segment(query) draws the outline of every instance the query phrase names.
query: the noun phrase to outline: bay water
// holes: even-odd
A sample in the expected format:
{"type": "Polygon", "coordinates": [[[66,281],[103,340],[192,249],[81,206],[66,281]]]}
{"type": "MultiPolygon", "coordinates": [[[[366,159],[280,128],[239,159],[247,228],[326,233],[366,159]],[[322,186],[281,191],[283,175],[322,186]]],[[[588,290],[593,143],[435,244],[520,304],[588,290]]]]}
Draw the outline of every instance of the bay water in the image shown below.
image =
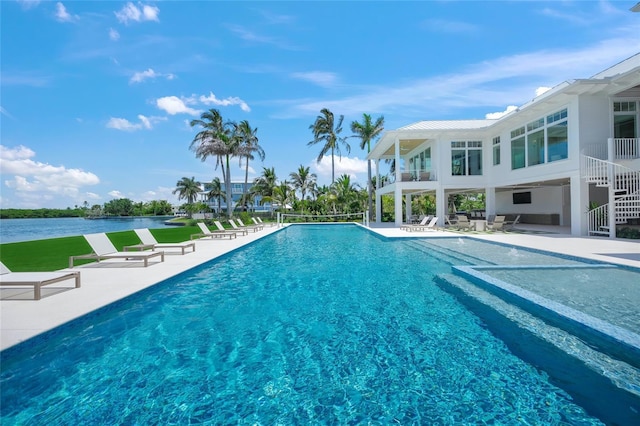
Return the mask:
{"type": "Polygon", "coordinates": [[[113,232],[129,230],[140,228],[159,228],[166,227],[165,222],[174,216],[159,216],[155,217],[138,217],[99,219],[88,220],[83,218],[43,218],[21,219],[0,219],[0,244],[71,236],[102,232],[113,232]]]}

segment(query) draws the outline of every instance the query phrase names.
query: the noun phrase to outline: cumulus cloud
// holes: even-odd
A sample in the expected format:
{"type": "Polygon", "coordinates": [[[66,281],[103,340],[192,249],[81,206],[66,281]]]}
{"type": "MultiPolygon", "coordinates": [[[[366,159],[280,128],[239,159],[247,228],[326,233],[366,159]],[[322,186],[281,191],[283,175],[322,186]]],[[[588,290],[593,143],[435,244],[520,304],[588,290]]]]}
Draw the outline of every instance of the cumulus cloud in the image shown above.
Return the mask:
{"type": "Polygon", "coordinates": [[[110,28],[109,31],[109,36],[110,40],[115,41],[119,40],[120,36],[119,32],[116,30],[112,28],[110,28]]]}
{"type": "Polygon", "coordinates": [[[196,103],[193,98],[179,98],[175,96],[167,96],[156,100],[156,104],[158,108],[164,110],[170,115],[183,114],[198,115],[201,111],[192,108],[187,105],[196,103]]]}
{"type": "Polygon", "coordinates": [[[166,74],[158,73],[150,68],[144,71],[134,73],[130,80],[130,84],[136,83],[140,83],[148,79],[154,79],[158,77],[163,77],[167,79],[167,80],[171,80],[175,78],[175,75],[170,73],[166,74]]]}
{"type": "Polygon", "coordinates": [[[507,107],[505,111],[489,113],[488,112],[485,116],[486,119],[498,119],[510,113],[518,110],[518,106],[511,105],[507,107]]]}
{"type": "Polygon", "coordinates": [[[242,110],[246,112],[250,112],[250,108],[247,103],[238,97],[228,97],[225,99],[218,99],[211,91],[208,97],[200,96],[199,98],[200,102],[206,105],[228,106],[231,105],[239,105],[242,110]]]}
{"type": "Polygon", "coordinates": [[[24,199],[34,200],[39,197],[43,199],[51,199],[55,196],[66,196],[74,198],[78,196],[81,187],[98,184],[100,180],[95,174],[75,168],[67,168],[63,166],[56,166],[33,160],[37,153],[23,145],[11,148],[0,145],[0,158],[2,165],[1,173],[6,187],[14,190],[17,197],[24,199]]]}
{"type": "Polygon", "coordinates": [[[122,198],[126,198],[126,196],[121,192],[117,190],[113,190],[108,192],[108,195],[114,198],[118,199],[122,198]]]}
{"type": "Polygon", "coordinates": [[[55,16],[58,21],[63,22],[72,22],[78,19],[79,19],[78,15],[72,15],[68,13],[64,5],[60,2],[59,1],[56,5],[56,9],[55,16]]]}
{"type": "Polygon", "coordinates": [[[541,95],[552,89],[549,87],[538,87],[535,92],[536,97],[541,95]]]}
{"type": "Polygon", "coordinates": [[[330,87],[334,86],[337,81],[337,76],[335,73],[318,71],[313,71],[311,72],[300,72],[292,73],[291,77],[302,80],[307,81],[322,87],[330,87]]]}
{"type": "MultiPolygon", "coordinates": [[[[345,174],[349,175],[354,181],[358,181],[361,185],[366,185],[367,175],[367,160],[356,157],[343,157],[334,156],[335,166],[335,177],[337,178],[342,175],[345,174]]],[[[316,173],[318,177],[318,181],[327,180],[329,185],[332,171],[331,160],[331,156],[324,156],[320,162],[312,161],[309,165],[313,173],[316,173]]],[[[375,170],[375,164],[372,164],[372,174],[375,170]]]]}
{"type": "Polygon", "coordinates": [[[124,24],[128,24],[129,22],[158,21],[159,10],[156,6],[144,5],[140,2],[137,6],[131,2],[128,2],[121,10],[114,12],[117,19],[124,24]]]}
{"type": "Polygon", "coordinates": [[[126,119],[122,118],[115,118],[113,117],[107,122],[106,127],[124,131],[134,131],[138,130],[145,129],[149,130],[153,128],[153,124],[157,122],[167,120],[163,117],[147,117],[141,114],[136,117],[141,121],[138,123],[133,123],[126,119]]]}

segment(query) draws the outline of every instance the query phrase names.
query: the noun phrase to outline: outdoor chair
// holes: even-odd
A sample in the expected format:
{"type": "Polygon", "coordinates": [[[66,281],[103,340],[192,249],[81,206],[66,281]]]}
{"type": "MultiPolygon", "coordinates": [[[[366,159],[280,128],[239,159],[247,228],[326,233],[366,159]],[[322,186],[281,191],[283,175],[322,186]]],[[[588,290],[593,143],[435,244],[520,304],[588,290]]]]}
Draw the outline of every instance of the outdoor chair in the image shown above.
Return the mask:
{"type": "Polygon", "coordinates": [[[197,224],[201,230],[201,232],[196,234],[192,234],[190,238],[192,240],[197,238],[198,239],[209,237],[213,239],[224,238],[228,237],[230,239],[238,237],[235,232],[231,232],[226,230],[220,225],[218,221],[213,221],[219,229],[211,231],[204,223],[198,222],[197,224]]]}
{"type": "Polygon", "coordinates": [[[195,242],[191,241],[180,242],[172,243],[158,243],[157,241],[148,228],[143,228],[139,229],[134,229],[134,231],[137,235],[141,242],[141,245],[125,247],[124,250],[127,251],[127,249],[137,248],[144,249],[145,247],[149,247],[153,250],[160,248],[177,248],[181,249],[182,255],[185,255],[186,249],[190,247],[192,252],[196,251],[196,246],[195,242]]]}
{"type": "Polygon", "coordinates": [[[47,285],[71,279],[75,279],[75,288],[81,288],[80,272],[13,272],[0,261],[0,285],[5,286],[33,286],[34,290],[34,300],[41,300],[41,287],[47,285]]]}
{"type": "Polygon", "coordinates": [[[257,230],[263,230],[264,228],[264,226],[259,224],[253,224],[245,225],[241,219],[239,218],[235,220],[237,220],[238,224],[241,228],[254,228],[257,230]]]}
{"type": "Polygon", "coordinates": [[[437,225],[438,217],[436,216],[432,217],[428,223],[424,225],[414,225],[407,229],[407,231],[411,232],[416,231],[432,231],[437,230],[436,223],[437,225]]]}
{"type": "Polygon", "coordinates": [[[515,219],[512,221],[505,221],[503,225],[503,230],[505,231],[509,231],[514,229],[515,225],[519,222],[520,218],[521,215],[517,215],[515,219]]]}
{"type": "Polygon", "coordinates": [[[129,251],[118,251],[105,233],[84,234],[84,237],[92,249],[92,253],[84,255],[74,256],[70,256],[69,261],[69,268],[74,268],[74,260],[79,259],[92,259],[98,261],[110,259],[123,259],[127,260],[131,259],[144,261],[144,266],[147,267],[149,259],[159,256],[161,257],[161,262],[164,262],[164,251],[141,251],[137,252],[129,251]]]}
{"type": "Polygon", "coordinates": [[[503,230],[503,228],[505,221],[505,216],[496,216],[492,223],[487,223],[486,227],[488,230],[495,231],[499,231],[503,230]]]}
{"type": "Polygon", "coordinates": [[[271,222],[267,223],[263,222],[261,218],[259,217],[253,217],[252,219],[256,224],[260,224],[266,226],[270,226],[270,227],[278,225],[276,224],[278,223],[271,222]]]}
{"type": "Polygon", "coordinates": [[[471,230],[472,228],[472,223],[471,223],[466,215],[457,215],[457,220],[455,226],[456,230],[471,230]]]}
{"type": "Polygon", "coordinates": [[[248,232],[257,232],[256,228],[238,226],[233,219],[229,219],[228,221],[231,225],[233,231],[240,232],[240,231],[244,232],[244,235],[248,234],[248,232]]]}
{"type": "Polygon", "coordinates": [[[428,222],[430,220],[431,216],[426,216],[417,224],[404,224],[400,226],[400,230],[410,230],[410,228],[417,226],[425,226],[428,222]]]}

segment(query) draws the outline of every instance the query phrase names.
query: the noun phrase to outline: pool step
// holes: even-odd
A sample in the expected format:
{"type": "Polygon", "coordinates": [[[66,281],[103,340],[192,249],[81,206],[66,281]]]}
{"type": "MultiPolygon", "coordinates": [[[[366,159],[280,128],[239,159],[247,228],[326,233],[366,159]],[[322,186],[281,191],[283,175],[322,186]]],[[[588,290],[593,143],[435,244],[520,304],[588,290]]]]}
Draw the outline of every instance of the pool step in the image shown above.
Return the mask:
{"type": "Polygon", "coordinates": [[[520,358],[545,371],[557,385],[569,393],[575,400],[592,414],[608,424],[640,424],[640,369],[595,349],[576,336],[560,328],[550,325],[538,317],[520,308],[481,288],[462,277],[451,274],[441,274],[434,279],[437,285],[457,298],[484,322],[492,333],[498,337],[520,358]],[[576,377],[581,378],[578,383],[576,377]]]}
{"type": "Polygon", "coordinates": [[[439,245],[435,251],[434,246],[429,243],[418,240],[414,241],[410,240],[406,243],[412,247],[431,257],[445,262],[452,265],[459,265],[463,264],[476,265],[481,265],[492,264],[492,263],[471,255],[468,255],[439,245]]]}

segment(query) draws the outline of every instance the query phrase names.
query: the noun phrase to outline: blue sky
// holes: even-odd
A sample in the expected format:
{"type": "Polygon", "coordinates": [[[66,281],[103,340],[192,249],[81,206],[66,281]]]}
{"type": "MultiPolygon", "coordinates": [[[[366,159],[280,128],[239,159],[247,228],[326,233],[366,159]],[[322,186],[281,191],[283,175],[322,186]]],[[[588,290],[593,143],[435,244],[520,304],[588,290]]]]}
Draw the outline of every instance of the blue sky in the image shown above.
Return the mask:
{"type": "MultiPolygon", "coordinates": [[[[251,162],[250,180],[260,175],[264,167],[274,167],[279,180],[284,180],[302,164],[318,175],[318,184],[330,184],[330,159],[316,163],[320,147],[306,145],[313,138],[309,128],[323,107],[345,117],[343,135],[351,135],[349,124],[366,113],[385,117],[385,128],[391,130],[422,120],[486,118],[530,101],[538,91],[572,79],[588,77],[640,51],[640,14],[628,11],[636,1],[352,1],[258,1],[171,1],[153,2],[21,0],[1,2],[0,170],[1,174],[0,208],[64,208],[85,203],[100,204],[123,196],[137,202],[163,199],[179,203],[172,191],[181,177],[193,177],[205,183],[222,176],[213,159],[201,162],[188,147],[197,131],[187,124],[208,108],[218,108],[225,120],[248,120],[258,131],[259,142],[267,154],[264,162],[251,162]]],[[[351,153],[336,164],[336,176],[346,173],[362,186],[366,186],[366,153],[360,150],[357,139],[350,139],[351,153]]],[[[244,180],[244,172],[234,160],[232,180],[244,180]]]]}

